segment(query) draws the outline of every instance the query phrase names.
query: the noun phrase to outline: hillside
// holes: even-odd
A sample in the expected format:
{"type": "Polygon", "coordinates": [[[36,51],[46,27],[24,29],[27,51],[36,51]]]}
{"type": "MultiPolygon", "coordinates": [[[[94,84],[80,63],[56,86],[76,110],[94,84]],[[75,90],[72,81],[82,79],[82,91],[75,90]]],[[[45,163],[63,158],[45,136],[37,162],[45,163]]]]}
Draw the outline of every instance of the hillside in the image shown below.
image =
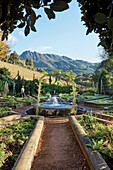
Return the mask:
{"type": "MultiPolygon", "coordinates": [[[[98,63],[90,63],[86,61],[80,60],[73,60],[70,58],[65,56],[61,56],[52,54],[43,54],[35,52],[27,51],[24,52],[20,55],[20,59],[23,60],[27,60],[25,59],[29,58],[33,59],[34,66],[45,70],[45,71],[49,72],[56,69],[61,69],[61,67],[65,65],[68,66],[69,64],[70,68],[69,69],[73,71],[75,73],[81,73],[79,72],[86,73],[91,73],[91,74],[95,71],[96,67],[94,66],[98,66],[98,63]]],[[[66,71],[64,67],[63,70],[64,71],[66,71]]]]}
{"type": "Polygon", "coordinates": [[[5,62],[0,61],[0,68],[4,67],[8,69],[10,71],[12,79],[13,78],[15,78],[19,70],[19,73],[22,78],[23,77],[25,78],[23,79],[29,80],[33,80],[33,74],[35,74],[35,78],[38,79],[43,76],[43,74],[36,71],[31,70],[17,65],[12,64],[5,62]]]}
{"type": "MultiPolygon", "coordinates": [[[[22,77],[24,77],[24,79],[29,80],[33,80],[33,74],[35,74],[35,78],[39,80],[43,75],[42,73],[28,69],[17,65],[12,64],[5,62],[0,61],[0,68],[4,68],[3,67],[7,68],[10,72],[12,78],[14,78],[18,75],[17,74],[19,70],[19,75],[22,77]]],[[[49,83],[49,77],[47,76],[45,76],[43,80],[45,81],[43,82],[49,83]]],[[[67,85],[67,83],[65,81],[61,80],[60,80],[63,85],[67,85]]],[[[77,83],[77,87],[81,88],[85,88],[85,86],[79,85],[77,83]]],[[[56,78],[52,77],[52,81],[53,80],[56,78]]],[[[70,85],[72,84],[70,83],[69,83],[70,85]]]]}

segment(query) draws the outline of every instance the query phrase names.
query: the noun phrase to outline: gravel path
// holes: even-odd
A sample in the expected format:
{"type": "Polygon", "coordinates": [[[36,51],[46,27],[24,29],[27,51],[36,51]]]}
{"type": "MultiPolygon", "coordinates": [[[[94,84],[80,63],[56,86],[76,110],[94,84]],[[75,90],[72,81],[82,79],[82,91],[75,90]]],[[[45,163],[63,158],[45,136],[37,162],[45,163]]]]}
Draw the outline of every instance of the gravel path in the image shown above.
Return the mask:
{"type": "MultiPolygon", "coordinates": [[[[88,170],[90,169],[84,156],[74,135],[71,127],[69,123],[69,121],[67,117],[52,117],[54,118],[49,117],[45,117],[44,119],[45,121],[43,130],[39,143],[35,157],[35,158],[32,165],[31,170],[88,170]]],[[[87,114],[91,112],[98,112],[102,111],[101,109],[88,107],[83,105],[79,105],[79,107],[86,108],[87,110],[87,114]]],[[[23,108],[13,110],[21,114],[25,115],[25,111],[29,108],[33,107],[32,106],[28,106],[23,108]]]]}
{"type": "Polygon", "coordinates": [[[89,170],[86,160],[82,152],[70,126],[68,118],[60,117],[52,118],[45,118],[45,123],[44,127],[43,132],[40,139],[39,146],[38,146],[34,161],[33,162],[31,170],[89,170]]]}

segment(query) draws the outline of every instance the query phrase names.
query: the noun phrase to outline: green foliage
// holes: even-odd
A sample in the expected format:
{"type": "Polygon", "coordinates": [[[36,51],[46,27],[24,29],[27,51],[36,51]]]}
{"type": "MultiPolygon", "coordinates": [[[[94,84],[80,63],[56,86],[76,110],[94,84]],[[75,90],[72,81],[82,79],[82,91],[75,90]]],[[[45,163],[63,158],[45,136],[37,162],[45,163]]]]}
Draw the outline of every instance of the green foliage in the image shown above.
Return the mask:
{"type": "Polygon", "coordinates": [[[15,123],[12,125],[6,126],[5,128],[1,128],[0,131],[0,168],[3,169],[7,169],[7,164],[11,166],[9,167],[8,165],[8,168],[12,169],[12,167],[14,164],[21,150],[23,145],[28,138],[29,135],[34,126],[35,123],[37,119],[29,118],[28,119],[23,121],[24,122],[15,123]]]}
{"type": "Polygon", "coordinates": [[[0,107],[0,118],[3,117],[8,116],[13,114],[10,110],[9,112],[9,107],[0,107]]]}
{"type": "Polygon", "coordinates": [[[26,61],[26,65],[33,66],[33,60],[31,58],[27,58],[26,61]]]}
{"type": "Polygon", "coordinates": [[[92,140],[93,144],[94,145],[87,144],[87,146],[92,147],[94,149],[99,151],[100,152],[113,158],[113,125],[112,123],[110,124],[105,125],[96,121],[96,118],[95,121],[92,115],[89,116],[85,118],[82,116],[80,120],[80,123],[83,127],[86,133],[91,140],[92,140]]]}
{"type": "Polygon", "coordinates": [[[0,92],[3,92],[4,91],[5,81],[0,80],[0,92]]]}
{"type": "Polygon", "coordinates": [[[14,53],[11,53],[8,59],[9,62],[13,64],[19,63],[18,62],[20,59],[19,55],[16,53],[16,51],[12,52],[14,53]]]}
{"type": "Polygon", "coordinates": [[[17,27],[20,28],[24,28],[24,32],[26,37],[30,32],[31,30],[35,32],[36,32],[35,24],[37,20],[41,17],[41,14],[37,15],[37,10],[39,10],[41,8],[45,8],[45,10],[44,10],[47,15],[49,19],[55,18],[55,14],[54,11],[56,12],[60,12],[65,10],[69,8],[68,3],[70,3],[71,0],[67,1],[67,0],[56,1],[46,0],[43,1],[39,0],[35,1],[35,0],[30,1],[26,1],[22,0],[23,1],[19,1],[11,0],[13,1],[7,0],[7,3],[4,2],[6,1],[2,1],[0,4],[0,27],[3,32],[2,40],[6,39],[8,38],[8,34],[13,32],[17,27]],[[45,7],[47,6],[48,8],[45,7]]]}
{"type": "Polygon", "coordinates": [[[100,43],[97,45],[100,45],[104,47],[104,49],[105,49],[111,53],[112,56],[113,52],[113,45],[112,47],[113,39],[113,7],[112,0],[105,0],[103,4],[103,1],[101,0],[96,0],[95,2],[91,0],[84,1],[82,0],[77,0],[79,4],[81,11],[82,15],[81,19],[84,23],[84,24],[87,28],[87,33],[85,34],[88,34],[94,31],[95,33],[99,35],[100,43]]]}

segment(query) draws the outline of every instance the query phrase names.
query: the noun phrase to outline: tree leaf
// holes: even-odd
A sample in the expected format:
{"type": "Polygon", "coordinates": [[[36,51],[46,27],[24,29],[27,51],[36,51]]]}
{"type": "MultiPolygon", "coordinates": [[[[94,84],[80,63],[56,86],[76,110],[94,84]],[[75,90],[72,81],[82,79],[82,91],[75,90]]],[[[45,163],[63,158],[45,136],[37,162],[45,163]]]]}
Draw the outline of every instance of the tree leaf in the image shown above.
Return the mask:
{"type": "Polygon", "coordinates": [[[34,25],[36,21],[37,17],[36,19],[36,15],[34,11],[32,9],[31,16],[30,14],[31,25],[34,25]]]}
{"type": "MultiPolygon", "coordinates": [[[[67,3],[69,3],[73,0],[61,0],[64,1],[67,3]]],[[[54,0],[54,2],[58,1],[62,1],[60,0],[54,0]]]]}
{"type": "Polygon", "coordinates": [[[53,11],[51,10],[53,9],[44,8],[44,10],[50,20],[51,19],[53,18],[54,20],[55,16],[55,15],[53,11]]]}
{"type": "Polygon", "coordinates": [[[39,15],[35,18],[38,19],[42,16],[40,15],[39,15]]]}
{"type": "Polygon", "coordinates": [[[113,17],[111,18],[109,18],[108,21],[108,26],[110,29],[113,28],[113,17]]]}
{"type": "Polygon", "coordinates": [[[0,20],[2,17],[2,5],[0,3],[0,20]]]}
{"type": "Polygon", "coordinates": [[[96,13],[95,18],[94,17],[95,22],[100,23],[98,24],[102,24],[106,22],[107,22],[107,18],[105,14],[103,13],[96,13]]]}
{"type": "Polygon", "coordinates": [[[32,14],[31,13],[31,9],[32,10],[30,6],[26,5],[25,4],[25,9],[28,15],[32,14]]]}
{"type": "Polygon", "coordinates": [[[51,2],[51,0],[43,0],[44,5],[47,5],[48,2],[51,2]]]}
{"type": "Polygon", "coordinates": [[[25,22],[21,23],[18,25],[18,28],[23,28],[25,26],[25,22]]]}
{"type": "Polygon", "coordinates": [[[60,12],[65,10],[69,8],[69,5],[64,1],[57,1],[55,2],[51,4],[50,3],[50,8],[55,11],[59,11],[60,12]]]}
{"type": "Polygon", "coordinates": [[[31,25],[31,30],[35,32],[36,32],[36,29],[34,25],[32,27],[31,25]]]}
{"type": "Polygon", "coordinates": [[[26,37],[30,32],[30,29],[28,25],[25,27],[25,31],[24,32],[26,37]]]}

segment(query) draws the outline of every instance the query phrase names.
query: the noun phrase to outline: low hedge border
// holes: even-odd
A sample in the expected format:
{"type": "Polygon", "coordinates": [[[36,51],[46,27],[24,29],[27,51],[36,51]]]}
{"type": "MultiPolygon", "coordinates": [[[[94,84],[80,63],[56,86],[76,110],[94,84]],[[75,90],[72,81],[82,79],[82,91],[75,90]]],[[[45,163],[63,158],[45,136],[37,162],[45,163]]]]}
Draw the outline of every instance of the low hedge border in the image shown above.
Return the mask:
{"type": "Polygon", "coordinates": [[[91,141],[87,136],[81,125],[80,125],[75,117],[76,116],[70,116],[69,119],[69,121],[73,130],[74,133],[78,141],[83,153],[87,160],[89,166],[91,170],[101,170],[99,169],[106,170],[110,170],[110,169],[105,161],[102,157],[100,153],[98,151],[94,150],[90,147],[89,147],[85,144],[89,144],[93,145],[91,141]]]}

